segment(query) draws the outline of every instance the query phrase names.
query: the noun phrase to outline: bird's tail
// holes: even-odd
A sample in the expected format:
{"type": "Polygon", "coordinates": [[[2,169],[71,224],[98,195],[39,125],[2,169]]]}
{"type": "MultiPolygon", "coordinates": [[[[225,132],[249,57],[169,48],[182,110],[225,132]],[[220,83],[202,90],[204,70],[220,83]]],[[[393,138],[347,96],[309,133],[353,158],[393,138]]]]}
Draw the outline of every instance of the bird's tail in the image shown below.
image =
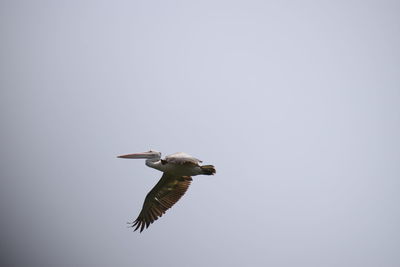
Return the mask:
{"type": "Polygon", "coordinates": [[[217,172],[216,171],[213,165],[202,165],[204,166],[200,166],[201,170],[202,170],[202,174],[207,175],[213,175],[217,172]]]}

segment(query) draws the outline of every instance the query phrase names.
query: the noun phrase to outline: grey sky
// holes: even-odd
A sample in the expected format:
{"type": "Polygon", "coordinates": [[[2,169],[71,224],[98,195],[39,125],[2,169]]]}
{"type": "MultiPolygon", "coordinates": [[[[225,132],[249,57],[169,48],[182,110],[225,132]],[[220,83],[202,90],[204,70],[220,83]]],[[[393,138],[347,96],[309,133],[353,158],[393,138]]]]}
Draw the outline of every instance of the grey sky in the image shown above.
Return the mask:
{"type": "Polygon", "coordinates": [[[0,73],[1,163],[0,211],[1,263],[17,266],[277,266],[400,266],[400,260],[400,137],[400,1],[1,1],[0,6],[0,73]],[[152,148],[167,154],[183,151],[217,167],[217,176],[197,176],[187,194],[162,218],[141,235],[126,228],[126,222],[136,218],[141,208],[144,197],[161,176],[159,172],[146,167],[144,161],[115,159],[118,154],[144,151],[152,148]]]}

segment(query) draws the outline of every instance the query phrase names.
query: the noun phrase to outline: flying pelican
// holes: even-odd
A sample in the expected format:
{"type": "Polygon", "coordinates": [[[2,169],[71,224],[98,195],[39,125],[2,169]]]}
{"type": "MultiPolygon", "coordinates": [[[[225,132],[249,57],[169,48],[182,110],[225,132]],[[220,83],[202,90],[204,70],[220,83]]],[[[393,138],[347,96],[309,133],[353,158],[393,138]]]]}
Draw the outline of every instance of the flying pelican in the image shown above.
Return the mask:
{"type": "Polygon", "coordinates": [[[145,164],[149,167],[156,169],[164,173],[159,181],[146,196],[141,212],[135,221],[131,223],[131,227],[135,227],[134,232],[140,228],[140,232],[141,232],[160,217],[180,199],[186,192],[192,180],[191,176],[200,175],[214,175],[216,171],[213,165],[199,165],[202,161],[187,154],[182,152],[175,153],[165,157],[164,159],[161,159],[161,152],[149,150],[151,151],[145,152],[118,156],[118,158],[137,159],[146,159],[145,164]]]}

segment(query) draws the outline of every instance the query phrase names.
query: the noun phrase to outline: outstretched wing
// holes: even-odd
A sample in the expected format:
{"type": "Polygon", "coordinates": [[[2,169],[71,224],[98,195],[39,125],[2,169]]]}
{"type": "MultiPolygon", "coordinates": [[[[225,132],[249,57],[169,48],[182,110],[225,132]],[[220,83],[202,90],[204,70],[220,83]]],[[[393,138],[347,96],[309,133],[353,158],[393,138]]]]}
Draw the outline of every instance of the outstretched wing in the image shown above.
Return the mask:
{"type": "Polygon", "coordinates": [[[152,223],[160,217],[180,199],[184,195],[188,188],[192,180],[191,176],[183,176],[179,177],[164,173],[159,181],[147,195],[144,202],[142,209],[139,215],[136,220],[132,223],[132,227],[135,227],[135,231],[140,228],[140,232],[142,232],[146,226],[146,228],[152,223]]]}

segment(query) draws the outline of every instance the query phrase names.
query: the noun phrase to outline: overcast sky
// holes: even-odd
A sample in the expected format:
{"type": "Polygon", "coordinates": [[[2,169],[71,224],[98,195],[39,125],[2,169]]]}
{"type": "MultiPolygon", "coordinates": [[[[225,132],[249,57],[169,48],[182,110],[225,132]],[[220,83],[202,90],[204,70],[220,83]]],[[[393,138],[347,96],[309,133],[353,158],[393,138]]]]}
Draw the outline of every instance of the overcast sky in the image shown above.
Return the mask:
{"type": "Polygon", "coordinates": [[[0,232],[1,266],[243,266],[308,267],[400,266],[400,1],[155,1],[0,1],[0,98],[1,140],[0,232]],[[197,176],[185,196],[159,220],[141,234],[128,228],[126,222],[134,220],[140,211],[145,196],[161,176],[160,172],[146,167],[143,160],[121,160],[116,155],[145,151],[151,149],[162,151],[164,156],[181,150],[217,167],[216,176],[197,176]]]}

